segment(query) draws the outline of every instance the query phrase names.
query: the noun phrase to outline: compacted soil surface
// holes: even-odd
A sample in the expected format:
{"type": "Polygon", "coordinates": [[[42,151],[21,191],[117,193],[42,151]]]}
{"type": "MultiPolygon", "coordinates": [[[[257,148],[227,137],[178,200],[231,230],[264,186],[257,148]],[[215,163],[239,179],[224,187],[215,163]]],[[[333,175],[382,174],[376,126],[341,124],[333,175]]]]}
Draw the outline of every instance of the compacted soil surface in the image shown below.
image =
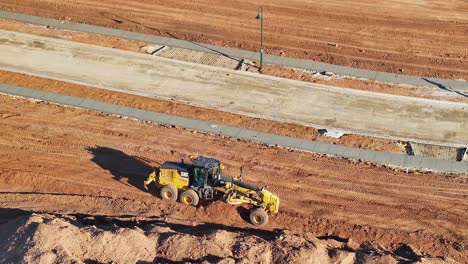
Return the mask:
{"type": "Polygon", "coordinates": [[[231,261],[241,257],[249,262],[266,261],[309,263],[308,259],[336,261],[347,257],[351,263],[364,259],[370,263],[393,263],[407,261],[428,261],[467,262],[468,216],[468,175],[450,175],[430,173],[405,172],[376,165],[300,152],[186,130],[96,113],[91,111],[0,95],[0,208],[8,218],[1,217],[0,261],[37,262],[43,258],[44,263],[79,260],[105,262],[112,260],[177,261],[231,261]],[[247,222],[248,208],[231,206],[219,201],[203,204],[197,208],[159,200],[156,189],[144,190],[143,181],[154,167],[167,160],[180,160],[194,154],[216,157],[226,164],[225,175],[237,176],[240,165],[244,166],[244,181],[260,186],[266,186],[281,197],[280,213],[271,216],[269,225],[257,230],[247,222]]]}
{"type": "Polygon", "coordinates": [[[284,56],[309,59],[328,63],[403,74],[433,77],[468,79],[468,56],[466,48],[468,41],[468,2],[460,0],[450,1],[435,0],[419,1],[407,0],[399,1],[369,0],[319,1],[289,0],[254,1],[246,0],[225,1],[221,0],[186,0],[182,1],[156,0],[129,1],[125,0],[67,0],[23,1],[3,0],[0,4],[2,10],[68,20],[127,30],[249,50],[259,50],[260,34],[260,23],[255,20],[258,5],[264,4],[265,47],[266,53],[284,56]]]}

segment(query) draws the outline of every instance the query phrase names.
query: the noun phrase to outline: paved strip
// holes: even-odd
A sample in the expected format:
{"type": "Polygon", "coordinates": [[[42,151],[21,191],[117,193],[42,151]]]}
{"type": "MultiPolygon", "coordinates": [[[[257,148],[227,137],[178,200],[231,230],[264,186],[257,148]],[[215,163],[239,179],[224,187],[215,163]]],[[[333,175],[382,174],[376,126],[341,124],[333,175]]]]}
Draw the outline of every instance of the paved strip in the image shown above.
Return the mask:
{"type": "MultiPolygon", "coordinates": [[[[27,15],[10,12],[0,11],[0,18],[29,23],[37,25],[48,26],[59,29],[64,29],[127,39],[130,40],[148,42],[157,44],[182,48],[211,53],[219,54],[227,56],[258,61],[259,57],[258,53],[254,52],[199,43],[181,40],[114,29],[60,20],[27,15]]],[[[321,72],[325,71],[332,72],[342,76],[346,76],[399,85],[403,84],[407,85],[439,88],[444,90],[449,89],[463,91],[468,91],[468,82],[461,80],[455,80],[432,78],[395,74],[329,64],[307,60],[284,57],[266,54],[264,57],[264,63],[269,64],[295,68],[311,70],[321,72]]]]}
{"type": "Polygon", "coordinates": [[[284,147],[297,150],[330,155],[345,158],[356,159],[390,165],[408,169],[425,170],[454,173],[468,173],[468,162],[461,162],[420,157],[380,152],[324,143],[284,136],[275,135],[252,130],[212,123],[204,121],[174,116],[156,112],[96,101],[79,97],[70,96],[22,87],[4,84],[0,84],[0,94],[4,94],[21,97],[47,101],[53,103],[81,108],[89,109],[95,111],[153,122],[166,125],[173,125],[193,130],[214,134],[218,134],[226,136],[255,142],[284,147]]]}
{"type": "Polygon", "coordinates": [[[0,30],[0,68],[6,70],[58,80],[140,95],[174,100],[223,111],[284,122],[289,122],[317,128],[336,128],[350,133],[435,144],[465,146],[468,142],[468,121],[468,104],[391,95],[316,84],[268,76],[173,60],[132,52],[15,32],[0,30]]]}

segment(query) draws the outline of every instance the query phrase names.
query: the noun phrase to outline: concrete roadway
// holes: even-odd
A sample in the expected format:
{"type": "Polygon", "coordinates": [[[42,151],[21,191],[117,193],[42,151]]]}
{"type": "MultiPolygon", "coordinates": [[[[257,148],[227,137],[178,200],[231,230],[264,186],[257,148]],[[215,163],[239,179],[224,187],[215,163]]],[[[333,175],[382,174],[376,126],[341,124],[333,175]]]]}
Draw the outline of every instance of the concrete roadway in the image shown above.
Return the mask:
{"type": "Polygon", "coordinates": [[[317,127],[336,128],[355,133],[427,142],[463,145],[468,144],[468,104],[396,96],[314,84],[290,80],[172,60],[131,52],[7,31],[0,31],[0,68],[7,70],[108,89],[187,102],[195,105],[252,116],[296,123],[317,127]]]}

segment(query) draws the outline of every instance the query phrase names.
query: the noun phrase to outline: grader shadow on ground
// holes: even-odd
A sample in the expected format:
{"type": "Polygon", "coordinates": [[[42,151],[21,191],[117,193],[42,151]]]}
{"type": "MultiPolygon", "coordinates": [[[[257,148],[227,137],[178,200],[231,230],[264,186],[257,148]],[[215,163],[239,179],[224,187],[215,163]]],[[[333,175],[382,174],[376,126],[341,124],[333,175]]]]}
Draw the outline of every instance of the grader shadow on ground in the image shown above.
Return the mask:
{"type": "MultiPolygon", "coordinates": [[[[113,179],[121,183],[121,180],[126,178],[128,183],[142,191],[150,193],[160,198],[159,191],[154,184],[150,184],[147,191],[144,187],[144,182],[147,178],[154,170],[155,168],[141,158],[129,155],[119,150],[107,147],[96,146],[97,147],[86,148],[93,156],[91,160],[92,161],[103,169],[110,172],[113,176],[113,179]]],[[[201,201],[200,206],[207,206],[211,203],[208,201],[201,201]]]]}
{"type": "Polygon", "coordinates": [[[103,169],[109,171],[113,175],[113,179],[119,182],[123,179],[127,179],[127,183],[143,191],[146,191],[143,183],[151,172],[153,172],[154,168],[146,162],[135,156],[131,156],[119,150],[107,147],[96,146],[97,147],[86,148],[93,156],[91,160],[92,161],[103,169]]]}

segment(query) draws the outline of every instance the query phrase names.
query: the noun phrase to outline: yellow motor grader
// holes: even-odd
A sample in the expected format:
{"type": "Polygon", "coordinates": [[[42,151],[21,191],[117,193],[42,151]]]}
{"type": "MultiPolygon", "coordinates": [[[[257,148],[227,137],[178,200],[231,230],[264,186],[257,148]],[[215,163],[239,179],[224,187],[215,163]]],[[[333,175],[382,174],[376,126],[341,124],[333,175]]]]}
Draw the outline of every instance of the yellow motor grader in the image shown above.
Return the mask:
{"type": "Polygon", "coordinates": [[[221,175],[221,171],[225,166],[218,160],[202,156],[191,158],[191,163],[167,161],[149,175],[148,179],[143,183],[147,190],[150,183],[154,182],[159,190],[162,199],[176,201],[179,199],[182,203],[189,205],[197,206],[201,200],[211,200],[220,198],[225,202],[232,205],[248,204],[252,206],[249,219],[253,225],[259,226],[263,226],[268,223],[269,213],[277,213],[279,209],[279,197],[266,189],[266,187],[257,187],[242,181],[242,167],[239,179],[221,175]]]}

